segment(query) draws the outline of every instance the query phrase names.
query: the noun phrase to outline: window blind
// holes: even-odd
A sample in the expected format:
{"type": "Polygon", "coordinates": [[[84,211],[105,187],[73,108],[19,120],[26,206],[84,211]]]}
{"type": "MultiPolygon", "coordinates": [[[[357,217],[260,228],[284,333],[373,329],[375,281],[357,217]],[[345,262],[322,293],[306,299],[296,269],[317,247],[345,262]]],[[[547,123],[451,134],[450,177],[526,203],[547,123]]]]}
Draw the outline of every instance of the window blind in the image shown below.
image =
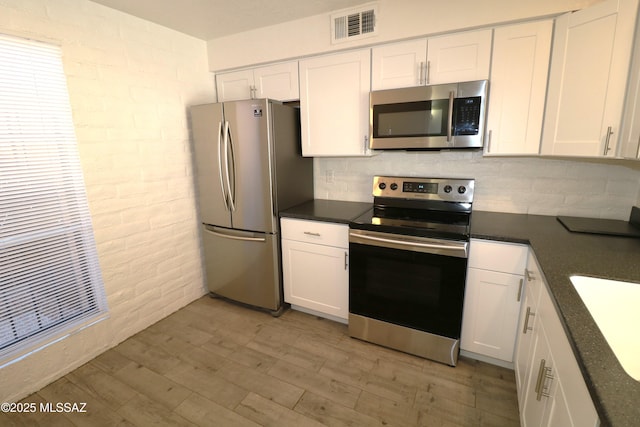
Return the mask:
{"type": "Polygon", "coordinates": [[[55,46],[8,36],[0,35],[0,367],[106,316],[107,308],[80,163],[60,50],[55,46]]]}

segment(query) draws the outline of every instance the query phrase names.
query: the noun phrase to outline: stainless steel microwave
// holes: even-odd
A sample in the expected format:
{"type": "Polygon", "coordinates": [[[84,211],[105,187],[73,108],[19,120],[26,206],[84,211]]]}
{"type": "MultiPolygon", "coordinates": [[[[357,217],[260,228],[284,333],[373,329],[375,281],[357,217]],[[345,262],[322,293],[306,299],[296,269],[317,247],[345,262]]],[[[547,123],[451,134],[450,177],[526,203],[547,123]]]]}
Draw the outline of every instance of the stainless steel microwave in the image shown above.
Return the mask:
{"type": "Polygon", "coordinates": [[[370,149],[400,149],[405,150],[422,149],[479,148],[483,146],[483,137],[485,130],[485,112],[487,100],[488,80],[456,83],[372,91],[370,97],[370,149]]]}

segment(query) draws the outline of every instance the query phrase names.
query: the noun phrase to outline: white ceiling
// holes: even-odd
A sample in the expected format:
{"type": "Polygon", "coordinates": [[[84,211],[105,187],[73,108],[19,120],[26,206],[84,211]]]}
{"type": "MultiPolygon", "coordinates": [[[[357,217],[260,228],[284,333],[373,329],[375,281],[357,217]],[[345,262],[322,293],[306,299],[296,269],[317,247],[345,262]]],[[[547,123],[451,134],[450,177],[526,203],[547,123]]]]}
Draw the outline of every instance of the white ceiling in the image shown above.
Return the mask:
{"type": "Polygon", "coordinates": [[[101,4],[204,40],[208,40],[227,35],[298,19],[366,3],[372,0],[91,0],[101,4]]]}

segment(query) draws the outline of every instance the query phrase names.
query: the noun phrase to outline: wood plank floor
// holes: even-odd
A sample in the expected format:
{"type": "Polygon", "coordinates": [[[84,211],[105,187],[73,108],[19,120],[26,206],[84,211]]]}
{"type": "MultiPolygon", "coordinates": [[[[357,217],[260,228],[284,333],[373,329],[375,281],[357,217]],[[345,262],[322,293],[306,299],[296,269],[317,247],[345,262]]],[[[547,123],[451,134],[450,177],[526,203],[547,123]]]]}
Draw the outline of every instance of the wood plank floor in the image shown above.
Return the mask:
{"type": "Polygon", "coordinates": [[[278,318],[217,299],[203,297],[122,343],[22,401],[35,403],[86,402],[86,412],[60,413],[0,414],[0,425],[93,426],[138,426],[161,425],[194,426],[383,426],[519,426],[514,373],[510,370],[463,358],[455,368],[426,360],[350,338],[345,325],[290,310],[278,318]]]}

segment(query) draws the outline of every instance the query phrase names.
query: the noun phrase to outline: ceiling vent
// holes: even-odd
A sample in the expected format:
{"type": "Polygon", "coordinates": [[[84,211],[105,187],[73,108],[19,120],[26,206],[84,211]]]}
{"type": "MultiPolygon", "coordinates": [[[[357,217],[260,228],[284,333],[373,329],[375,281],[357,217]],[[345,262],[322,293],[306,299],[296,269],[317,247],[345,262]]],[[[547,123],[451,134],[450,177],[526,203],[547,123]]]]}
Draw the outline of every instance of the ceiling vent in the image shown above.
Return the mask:
{"type": "Polygon", "coordinates": [[[376,24],[377,4],[370,3],[356,8],[341,10],[331,15],[331,24],[332,44],[355,40],[376,35],[376,24]]]}

